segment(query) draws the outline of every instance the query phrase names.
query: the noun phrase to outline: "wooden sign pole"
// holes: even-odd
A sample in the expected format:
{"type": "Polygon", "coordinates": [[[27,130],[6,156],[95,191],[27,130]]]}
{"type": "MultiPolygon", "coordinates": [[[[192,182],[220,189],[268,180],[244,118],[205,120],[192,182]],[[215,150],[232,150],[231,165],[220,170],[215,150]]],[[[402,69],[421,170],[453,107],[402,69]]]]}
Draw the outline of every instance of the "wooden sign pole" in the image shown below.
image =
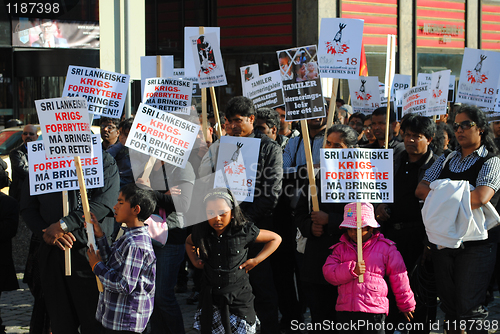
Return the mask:
{"type": "MultiPolygon", "coordinates": [[[[67,276],[71,276],[71,249],[67,246],[65,246],[65,275],[67,276]]],[[[69,216],[68,190],[63,190],[62,193],[63,214],[63,217],[69,216]]]]}
{"type": "Polygon", "coordinates": [[[329,106],[329,110],[327,118],[327,124],[324,137],[323,143],[323,147],[325,147],[327,138],[327,132],[329,128],[333,125],[334,118],[336,110],[336,96],[338,88],[339,83],[339,79],[334,78],[336,79],[333,79],[332,92],[329,106]]]}
{"type": "Polygon", "coordinates": [[[388,74],[389,72],[388,85],[388,97],[387,104],[386,123],[385,144],[385,149],[388,149],[389,140],[390,120],[390,103],[391,93],[392,79],[389,75],[393,72],[391,70],[394,65],[394,60],[392,56],[394,52],[395,44],[395,37],[394,35],[390,35],[390,48],[389,54],[386,56],[389,57],[389,69],[388,74]]]}
{"type": "Polygon", "coordinates": [[[310,140],[309,135],[308,129],[307,120],[303,119],[301,121],[302,134],[304,143],[304,147],[306,158],[307,168],[310,186],[310,190],[313,207],[313,211],[319,211],[319,203],[317,195],[317,189],[315,179],[313,163],[312,157],[310,140]]]}
{"type": "MultiPolygon", "coordinates": [[[[93,226],[90,222],[91,220],[90,210],[87,195],[85,182],[82,169],[80,157],[75,155],[74,160],[79,183],[81,199],[87,228],[87,235],[89,239],[94,238],[95,240],[93,226]]],[[[102,284],[97,276],[96,277],[98,289],[101,292],[103,292],[103,288],[102,284]]],[[[93,250],[97,252],[97,249],[93,250]]]]}
{"type": "Polygon", "coordinates": [[[213,110],[214,108],[214,113],[215,121],[217,125],[216,129],[217,135],[219,139],[219,141],[222,136],[222,131],[221,126],[219,113],[218,108],[215,91],[214,87],[210,87],[210,91],[211,95],[213,110]]]}
{"type": "MultiPolygon", "coordinates": [[[[201,88],[202,106],[202,132],[206,143],[209,135],[208,132],[208,127],[207,122],[208,118],[207,113],[207,95],[206,88],[201,88]]],[[[199,35],[204,34],[205,30],[203,26],[199,26],[199,35]]]]}
{"type": "MultiPolygon", "coordinates": [[[[357,202],[356,205],[357,225],[357,255],[358,263],[362,263],[360,262],[363,261],[362,246],[362,225],[361,202],[357,202]]],[[[363,274],[360,274],[358,278],[359,279],[359,283],[363,283],[364,282],[364,278],[363,274]]]]}

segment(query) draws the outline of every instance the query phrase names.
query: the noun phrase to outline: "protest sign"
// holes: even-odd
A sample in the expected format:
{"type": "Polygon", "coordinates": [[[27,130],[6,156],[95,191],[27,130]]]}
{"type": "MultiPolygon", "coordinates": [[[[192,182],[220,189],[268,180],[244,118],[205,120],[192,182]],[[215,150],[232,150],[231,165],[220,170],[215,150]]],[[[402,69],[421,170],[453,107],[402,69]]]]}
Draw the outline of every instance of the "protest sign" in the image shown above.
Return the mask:
{"type": "Polygon", "coordinates": [[[387,37],[387,41],[386,62],[385,83],[384,97],[388,97],[389,93],[389,89],[391,88],[393,79],[395,74],[395,46],[396,36],[388,34],[387,37]]]}
{"type": "Polygon", "coordinates": [[[192,35],[185,42],[191,46],[191,52],[193,55],[193,62],[184,64],[187,73],[187,69],[194,66],[197,70],[196,75],[201,88],[213,87],[226,85],[227,83],[220,48],[219,40],[216,33],[208,33],[192,35]]]}
{"type": "Polygon", "coordinates": [[[348,81],[351,98],[351,104],[353,108],[353,113],[360,112],[364,114],[370,114],[377,108],[381,107],[381,102],[379,84],[378,77],[373,76],[371,77],[361,77],[358,79],[349,79],[348,81]]]}
{"type": "Polygon", "coordinates": [[[500,74],[500,53],[492,51],[488,51],[468,48],[465,48],[460,75],[456,102],[476,105],[479,106],[493,108],[495,103],[496,91],[499,82],[500,74]]]}
{"type": "Polygon", "coordinates": [[[141,56],[141,97],[144,96],[144,90],[147,77],[148,78],[160,77],[165,78],[170,78],[174,76],[173,70],[174,64],[174,56],[141,56]],[[158,70],[158,64],[160,67],[158,70]]]}
{"type": "Polygon", "coordinates": [[[125,74],[117,73],[94,68],[83,67],[79,66],[69,66],[65,83],[62,95],[64,97],[72,97],[79,96],[83,97],[87,100],[88,110],[96,115],[112,118],[120,118],[124,107],[129,83],[130,76],[125,74]]]}
{"type": "Polygon", "coordinates": [[[406,90],[410,88],[411,86],[411,79],[412,79],[411,75],[409,75],[395,74],[393,80],[391,90],[391,100],[396,100],[396,91],[401,90],[406,90]]]}
{"type": "Polygon", "coordinates": [[[245,96],[251,99],[254,104],[256,109],[264,107],[273,108],[284,104],[283,95],[281,76],[279,70],[270,72],[254,79],[243,83],[243,85],[246,89],[247,94],[245,96]]]}
{"type": "Polygon", "coordinates": [[[321,149],[320,159],[321,169],[321,193],[322,203],[341,203],[361,201],[375,203],[393,203],[393,149],[321,149]]]}
{"type": "Polygon", "coordinates": [[[380,82],[378,83],[379,87],[380,99],[381,106],[387,106],[388,97],[386,93],[385,84],[380,82]]]}
{"type": "Polygon", "coordinates": [[[245,83],[259,77],[259,68],[258,64],[253,64],[241,67],[240,68],[241,80],[242,84],[242,88],[243,96],[247,96],[247,90],[246,92],[247,87],[245,83]]]}
{"type": "MultiPolygon", "coordinates": [[[[60,192],[64,190],[78,190],[79,186],[76,169],[73,158],[69,157],[47,158],[44,145],[42,141],[28,142],[29,177],[30,191],[31,196],[56,192],[60,192]]],[[[99,135],[92,135],[93,155],[90,157],[82,159],[82,167],[87,189],[98,188],[104,186],[101,143],[99,135]]]]}
{"type": "Polygon", "coordinates": [[[431,76],[431,81],[429,85],[429,94],[427,99],[426,114],[427,116],[440,115],[445,115],[447,112],[447,101],[449,88],[450,76],[451,70],[445,70],[443,71],[433,72],[431,76]]]}
{"type": "Polygon", "coordinates": [[[429,85],[424,85],[420,86],[413,87],[407,90],[403,91],[403,99],[402,116],[403,116],[409,113],[417,113],[423,116],[427,116],[427,102],[429,95],[429,85]]]}
{"type": "Polygon", "coordinates": [[[455,92],[456,76],[454,75],[450,75],[449,89],[448,94],[448,102],[455,102],[455,92]]]}
{"type": "Polygon", "coordinates": [[[283,91],[285,102],[286,113],[285,117],[287,121],[325,117],[326,113],[324,107],[320,78],[317,69],[317,52],[315,44],[303,47],[277,51],[278,58],[280,65],[281,80],[283,81],[283,91]]]}
{"type": "Polygon", "coordinates": [[[432,78],[432,74],[430,73],[418,73],[417,78],[417,86],[429,85],[431,82],[432,78]]]}
{"type": "Polygon", "coordinates": [[[200,88],[198,84],[198,78],[196,77],[186,77],[185,73],[184,68],[174,68],[173,73],[173,78],[187,80],[191,81],[192,91],[192,97],[201,97],[201,92],[200,88]]]}
{"type": "Polygon", "coordinates": [[[192,123],[165,111],[151,107],[141,102],[138,109],[131,129],[125,145],[130,148],[175,166],[184,168],[187,162],[194,143],[199,130],[199,125],[192,123]]]}
{"type": "Polygon", "coordinates": [[[146,104],[155,108],[177,114],[182,114],[189,115],[191,110],[192,86],[192,82],[188,80],[173,79],[167,78],[147,78],[145,86],[142,101],[146,104]]]}
{"type": "Polygon", "coordinates": [[[87,100],[83,97],[66,97],[64,98],[55,98],[35,101],[36,108],[43,135],[43,139],[48,157],[75,156],[81,156],[90,157],[92,152],[91,132],[87,107],[87,100]]]}
{"type": "Polygon", "coordinates": [[[255,189],[256,173],[256,167],[258,163],[258,159],[260,148],[260,143],[261,139],[257,138],[234,137],[230,136],[223,136],[220,140],[216,169],[214,188],[221,187],[226,187],[230,189],[238,201],[253,202],[255,189]]]}
{"type": "Polygon", "coordinates": [[[318,58],[319,70],[322,77],[332,78],[355,79],[359,78],[359,71],[361,59],[361,50],[364,21],[359,19],[331,18],[322,18],[318,46],[318,58]]]}
{"type": "MultiPolygon", "coordinates": [[[[191,42],[189,38],[191,36],[200,35],[200,27],[184,27],[184,34],[185,38],[184,43],[184,55],[185,77],[198,77],[198,69],[192,65],[199,61],[198,60],[198,54],[193,54],[192,49],[191,42]]],[[[203,27],[204,30],[203,33],[215,33],[219,42],[220,40],[220,27],[203,27]]]]}

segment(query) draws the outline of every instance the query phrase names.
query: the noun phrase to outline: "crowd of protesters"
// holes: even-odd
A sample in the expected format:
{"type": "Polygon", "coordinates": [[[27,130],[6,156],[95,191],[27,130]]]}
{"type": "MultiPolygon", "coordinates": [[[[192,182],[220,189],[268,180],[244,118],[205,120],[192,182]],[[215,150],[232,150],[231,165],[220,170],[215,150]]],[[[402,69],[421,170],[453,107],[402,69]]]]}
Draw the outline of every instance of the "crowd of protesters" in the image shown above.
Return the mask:
{"type": "MultiPolygon", "coordinates": [[[[199,303],[194,326],[202,333],[300,333],[306,308],[310,309],[311,321],[308,333],[355,331],[324,326],[329,323],[347,323],[358,320],[394,326],[358,328],[361,332],[398,332],[399,324],[418,323],[425,325],[409,332],[429,333],[439,304],[445,314],[448,333],[464,332],[463,320],[468,333],[487,333],[487,305],[500,278],[498,216],[496,212],[500,182],[500,121],[488,122],[483,110],[467,105],[456,106],[436,121],[413,113],[397,119],[395,112],[384,107],[375,109],[371,115],[355,113],[340,99],[336,101],[334,125],[327,129],[326,117],[307,120],[313,166],[319,168],[321,148],[349,149],[354,148],[378,149],[387,147],[394,152],[393,203],[376,204],[362,203],[363,263],[356,260],[356,204],[322,202],[319,190],[319,211],[312,210],[303,134],[298,125],[286,120],[284,107],[256,109],[250,99],[240,96],[231,99],[220,114],[220,125],[209,115],[209,132],[199,134],[187,165],[182,169],[157,161],[150,177],[144,178],[133,170],[139,160],[125,145],[133,120],[101,119],[101,132],[103,156],[104,187],[87,191],[98,248],[88,250],[82,201],[79,191],[68,191],[69,213],[64,215],[61,192],[30,197],[26,143],[37,139],[36,128],[28,124],[23,131],[23,144],[11,153],[12,171],[11,197],[0,196],[2,243],[4,253],[11,253],[11,239],[15,234],[19,213],[33,233],[25,277],[35,298],[30,334],[153,333],[184,334],[183,316],[175,296],[176,289],[185,285],[187,265],[193,273],[194,290],[190,300],[199,303]],[[220,139],[216,135],[218,129],[222,135],[260,139],[253,202],[238,202],[228,188],[213,189],[220,139]],[[146,233],[147,218],[153,213],[162,216],[170,231],[166,243],[159,243],[146,233]],[[65,276],[64,246],[71,247],[72,276],[65,276]],[[203,222],[186,228],[201,213],[203,222]],[[95,276],[100,279],[105,291],[98,292],[95,276]],[[362,275],[367,278],[362,283],[357,280],[362,275]]],[[[0,292],[17,289],[12,261],[7,261],[0,277],[0,292]]],[[[318,173],[315,177],[318,190],[321,184],[318,173]]]]}

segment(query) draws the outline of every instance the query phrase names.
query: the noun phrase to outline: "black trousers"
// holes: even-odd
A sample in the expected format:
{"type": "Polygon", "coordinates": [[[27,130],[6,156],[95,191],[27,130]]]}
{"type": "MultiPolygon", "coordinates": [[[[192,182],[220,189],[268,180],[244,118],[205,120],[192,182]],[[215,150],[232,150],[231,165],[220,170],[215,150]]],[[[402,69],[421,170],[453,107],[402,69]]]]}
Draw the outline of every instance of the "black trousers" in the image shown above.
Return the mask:
{"type": "Polygon", "coordinates": [[[95,334],[101,332],[102,327],[95,317],[98,300],[99,295],[95,276],[92,272],[85,256],[82,255],[81,250],[72,249],[72,276],[65,276],[64,267],[64,252],[55,246],[49,246],[43,243],[40,250],[39,263],[40,267],[42,288],[44,293],[47,310],[51,321],[52,334],[95,334]],[[83,278],[81,275],[87,275],[83,278]]]}
{"type": "Polygon", "coordinates": [[[337,326],[341,326],[339,325],[342,324],[342,328],[338,330],[338,333],[346,333],[381,334],[385,333],[383,324],[385,319],[385,314],[377,314],[358,312],[337,312],[337,326]]]}
{"type": "MultiPolygon", "coordinates": [[[[261,334],[274,334],[279,333],[278,314],[278,299],[274,283],[270,258],[268,258],[249,271],[249,277],[255,299],[254,303],[256,313],[261,323],[261,334]]],[[[255,244],[250,247],[248,258],[254,258],[262,248],[262,244],[255,244]]]]}

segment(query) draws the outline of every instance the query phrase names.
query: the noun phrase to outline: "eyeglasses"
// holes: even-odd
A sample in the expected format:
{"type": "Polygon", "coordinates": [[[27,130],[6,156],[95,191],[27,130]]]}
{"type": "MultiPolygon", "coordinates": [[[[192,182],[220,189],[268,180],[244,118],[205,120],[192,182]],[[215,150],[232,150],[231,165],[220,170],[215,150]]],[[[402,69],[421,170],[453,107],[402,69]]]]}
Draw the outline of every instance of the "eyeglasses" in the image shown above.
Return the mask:
{"type": "Polygon", "coordinates": [[[351,126],[362,126],[364,125],[360,122],[358,122],[350,121],[349,124],[351,126]]]}
{"type": "Polygon", "coordinates": [[[462,130],[469,130],[471,127],[476,125],[476,123],[474,121],[466,120],[459,123],[456,122],[453,124],[453,128],[455,132],[458,131],[459,128],[462,128],[462,130]]]}
{"type": "Polygon", "coordinates": [[[366,130],[370,130],[373,128],[370,126],[364,126],[363,129],[366,130]]]}
{"type": "Polygon", "coordinates": [[[22,135],[26,136],[30,135],[28,136],[33,136],[36,134],[32,132],[23,132],[22,135]]]}
{"type": "Polygon", "coordinates": [[[101,127],[101,129],[105,129],[107,128],[111,131],[115,130],[116,129],[118,128],[115,125],[111,124],[103,124],[99,127],[101,127]]]}

